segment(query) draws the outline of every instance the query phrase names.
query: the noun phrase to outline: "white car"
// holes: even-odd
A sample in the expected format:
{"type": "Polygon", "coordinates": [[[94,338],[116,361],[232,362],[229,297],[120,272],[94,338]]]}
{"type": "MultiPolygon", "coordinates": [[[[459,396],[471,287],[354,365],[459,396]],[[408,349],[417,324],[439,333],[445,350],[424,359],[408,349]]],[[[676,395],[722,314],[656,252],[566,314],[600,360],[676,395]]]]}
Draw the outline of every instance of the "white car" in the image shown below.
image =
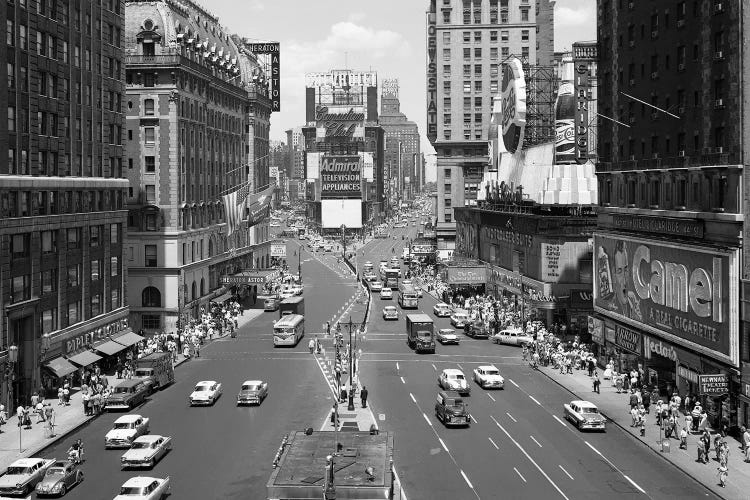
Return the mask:
{"type": "Polygon", "coordinates": [[[380,299],[384,299],[387,300],[392,299],[393,295],[392,290],[389,288],[382,288],[380,291],[380,299]]]}
{"type": "Polygon", "coordinates": [[[572,422],[579,430],[589,429],[606,431],[606,418],[598,412],[598,408],[594,404],[587,401],[575,400],[564,405],[564,418],[572,422]]]}
{"type": "Polygon", "coordinates": [[[105,436],[105,448],[129,448],[136,438],[149,432],[149,418],[136,414],[131,414],[122,416],[115,420],[112,428],[105,436]]]}
{"type": "Polygon", "coordinates": [[[455,391],[462,395],[469,395],[471,390],[467,380],[461,370],[457,369],[444,369],[438,377],[438,384],[442,389],[455,391]]]}
{"type": "Polygon", "coordinates": [[[532,343],[534,339],[529,335],[528,335],[520,328],[514,328],[502,330],[496,334],[494,334],[489,337],[492,342],[499,344],[522,346],[526,344],[532,343]]]}
{"type": "Polygon", "coordinates": [[[377,281],[377,277],[374,273],[370,272],[365,274],[364,275],[364,280],[371,283],[377,281]]]}
{"type": "Polygon", "coordinates": [[[383,310],[383,319],[386,320],[398,320],[398,311],[396,307],[394,306],[386,306],[383,310]]]}
{"type": "Polygon", "coordinates": [[[464,310],[459,309],[454,311],[450,316],[450,321],[451,325],[457,328],[463,328],[469,321],[469,317],[468,313],[464,310]]]}
{"type": "Polygon", "coordinates": [[[121,458],[121,468],[131,467],[135,468],[140,467],[153,468],[157,462],[167,454],[172,446],[172,437],[156,435],[145,435],[137,438],[133,443],[130,449],[123,454],[121,458]]]}
{"type": "Polygon", "coordinates": [[[195,389],[190,395],[189,398],[191,406],[198,405],[213,405],[222,393],[222,384],[215,381],[201,381],[196,384],[195,389]]]}
{"type": "Polygon", "coordinates": [[[25,496],[32,492],[37,484],[44,478],[47,469],[55,463],[56,459],[30,458],[22,458],[11,463],[6,472],[0,478],[0,495],[21,495],[25,496]]]}
{"type": "Polygon", "coordinates": [[[379,292],[381,291],[383,287],[383,283],[380,281],[373,281],[371,282],[370,283],[370,290],[373,292],[379,292]]]}
{"type": "Polygon", "coordinates": [[[445,303],[441,302],[433,305],[433,312],[436,317],[449,317],[451,314],[451,309],[449,305],[445,303]]]}
{"type": "Polygon", "coordinates": [[[494,388],[504,389],[504,379],[497,368],[493,365],[482,365],[473,370],[473,377],[475,382],[481,387],[485,389],[494,388]]]}
{"type": "Polygon", "coordinates": [[[404,279],[406,280],[402,280],[401,283],[406,286],[409,285],[413,285],[413,284],[412,280],[408,279],[404,279]]]}
{"type": "Polygon", "coordinates": [[[290,290],[292,291],[295,296],[299,296],[303,295],[303,286],[298,284],[296,284],[291,286],[290,290]]]}
{"type": "Polygon", "coordinates": [[[159,500],[165,497],[169,493],[170,487],[170,476],[163,479],[159,478],[137,476],[129,479],[121,486],[120,493],[113,500],[159,500]]]}
{"type": "Polygon", "coordinates": [[[270,227],[280,227],[280,223],[275,221],[270,223],[270,227]]]}
{"type": "Polygon", "coordinates": [[[423,290],[421,286],[415,286],[414,288],[419,298],[423,298],[423,290]]]}
{"type": "Polygon", "coordinates": [[[439,329],[436,338],[442,345],[449,344],[454,344],[459,345],[459,338],[456,334],[454,329],[442,328],[444,329],[439,329]]]}
{"type": "Polygon", "coordinates": [[[294,290],[290,288],[286,288],[279,293],[279,297],[283,299],[289,298],[295,296],[295,294],[294,290]]]}

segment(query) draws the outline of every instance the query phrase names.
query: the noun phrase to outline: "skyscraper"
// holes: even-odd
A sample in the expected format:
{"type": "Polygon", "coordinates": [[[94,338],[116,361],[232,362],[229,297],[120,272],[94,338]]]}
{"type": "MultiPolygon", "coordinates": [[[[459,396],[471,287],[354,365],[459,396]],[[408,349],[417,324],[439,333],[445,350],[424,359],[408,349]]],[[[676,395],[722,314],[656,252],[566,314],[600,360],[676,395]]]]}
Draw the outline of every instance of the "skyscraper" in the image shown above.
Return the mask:
{"type": "Polygon", "coordinates": [[[58,387],[61,378],[102,357],[89,351],[109,335],[115,337],[128,331],[128,306],[124,298],[126,270],[122,252],[126,217],[123,202],[128,183],[123,174],[123,51],[124,5],[118,1],[73,0],[65,2],[1,2],[0,21],[6,28],[6,49],[0,55],[0,63],[8,69],[3,95],[7,98],[7,119],[0,123],[0,149],[5,150],[0,168],[0,304],[3,310],[0,332],[2,361],[12,361],[11,370],[3,372],[2,401],[9,409],[28,399],[33,389],[58,387]]]}

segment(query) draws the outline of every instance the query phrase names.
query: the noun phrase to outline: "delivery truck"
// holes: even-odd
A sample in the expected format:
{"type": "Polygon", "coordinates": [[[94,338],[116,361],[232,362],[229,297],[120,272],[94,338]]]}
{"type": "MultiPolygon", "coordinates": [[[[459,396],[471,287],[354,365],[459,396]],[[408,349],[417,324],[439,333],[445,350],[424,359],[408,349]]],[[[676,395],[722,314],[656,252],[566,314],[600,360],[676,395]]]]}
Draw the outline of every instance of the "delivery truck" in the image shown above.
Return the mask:
{"type": "Polygon", "coordinates": [[[293,296],[295,297],[290,297],[283,300],[282,301],[279,306],[279,318],[289,314],[293,314],[304,315],[304,297],[298,296],[293,296]]]}
{"type": "Polygon", "coordinates": [[[174,372],[174,368],[172,362],[172,354],[169,352],[156,352],[136,360],[136,368],[133,378],[142,379],[148,389],[149,393],[153,392],[170,384],[175,381],[174,372]]]}
{"type": "Polygon", "coordinates": [[[407,344],[417,352],[424,352],[435,353],[434,327],[432,318],[426,314],[408,314],[406,317],[406,322],[407,344]]]}

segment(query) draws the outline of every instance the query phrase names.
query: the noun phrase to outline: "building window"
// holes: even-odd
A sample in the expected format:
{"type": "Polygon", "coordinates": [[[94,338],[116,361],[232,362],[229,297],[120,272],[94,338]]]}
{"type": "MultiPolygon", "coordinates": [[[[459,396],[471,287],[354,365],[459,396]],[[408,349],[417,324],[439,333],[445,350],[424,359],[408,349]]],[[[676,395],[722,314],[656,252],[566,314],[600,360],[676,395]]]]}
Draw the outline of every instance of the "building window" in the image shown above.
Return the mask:
{"type": "Polygon", "coordinates": [[[452,213],[449,211],[445,211],[444,216],[445,222],[448,223],[452,222],[452,213]]]}
{"type": "Polygon", "coordinates": [[[11,302],[15,303],[31,299],[31,275],[25,275],[17,276],[12,278],[12,293],[11,302]]]}
{"type": "Polygon", "coordinates": [[[450,77],[451,75],[451,65],[443,65],[443,73],[444,77],[450,77]]]}
{"type": "Polygon", "coordinates": [[[452,205],[452,199],[448,198],[447,197],[444,201],[445,205],[445,208],[450,208],[452,205]]]}
{"type": "Polygon", "coordinates": [[[521,21],[524,22],[528,22],[529,20],[529,9],[521,9],[521,21]]]}
{"type": "Polygon", "coordinates": [[[443,60],[446,61],[450,61],[451,57],[451,52],[450,48],[444,48],[443,51],[443,60]]]}
{"type": "Polygon", "coordinates": [[[529,41],[529,30],[522,30],[521,33],[521,40],[527,42],[529,41]]]}
{"type": "Polygon", "coordinates": [[[471,39],[471,32],[469,31],[463,31],[462,36],[463,34],[463,42],[466,43],[470,43],[471,39]]]}
{"type": "Polygon", "coordinates": [[[96,317],[102,313],[101,302],[101,294],[93,294],[90,299],[91,313],[91,317],[96,317]]]}
{"type": "Polygon", "coordinates": [[[144,130],[145,144],[153,146],[155,143],[155,128],[153,127],[145,127],[144,130]]]}
{"type": "Polygon", "coordinates": [[[41,326],[42,334],[47,334],[57,330],[57,308],[42,311],[41,326]]]}
{"type": "Polygon", "coordinates": [[[145,245],[145,267],[157,267],[157,245],[145,245]]]}
{"type": "Polygon", "coordinates": [[[154,115],[155,114],[154,105],[154,99],[145,99],[144,101],[144,105],[145,115],[150,116],[154,115]]]}
{"type": "Polygon", "coordinates": [[[25,258],[29,257],[30,251],[30,233],[23,233],[21,234],[16,234],[12,235],[12,259],[18,259],[25,258]]]}
{"type": "Polygon", "coordinates": [[[155,172],[155,156],[145,156],[145,171],[149,173],[151,173],[155,172]]]}
{"type": "Polygon", "coordinates": [[[8,131],[11,132],[16,130],[16,118],[15,107],[13,106],[8,106],[8,131]]]}
{"type": "Polygon", "coordinates": [[[111,224],[110,227],[110,244],[118,244],[120,240],[120,224],[111,224]]]}
{"type": "Polygon", "coordinates": [[[90,262],[91,266],[91,281],[98,281],[101,277],[101,261],[99,260],[93,260],[90,262]]]}
{"type": "Polygon", "coordinates": [[[111,257],[110,262],[110,276],[113,277],[118,276],[119,272],[119,258],[115,256],[116,257],[111,257]]]}
{"type": "Polygon", "coordinates": [[[146,203],[152,204],[156,203],[155,185],[146,185],[145,187],[145,191],[146,203]]]}
{"type": "Polygon", "coordinates": [[[444,97],[443,102],[444,111],[446,112],[450,112],[451,108],[451,98],[449,97],[444,97]]]}
{"type": "Polygon", "coordinates": [[[153,330],[157,330],[161,328],[160,317],[159,315],[153,315],[141,314],[141,325],[143,329],[153,330]]]}
{"type": "Polygon", "coordinates": [[[57,290],[57,268],[46,270],[41,272],[41,284],[42,294],[52,293],[57,290]]]}
{"type": "Polygon", "coordinates": [[[93,247],[97,247],[100,245],[101,237],[101,226],[89,226],[89,246],[93,247]]]}
{"type": "Polygon", "coordinates": [[[111,310],[115,310],[119,308],[120,306],[120,294],[119,289],[112,289],[111,292],[111,310]]]}
{"type": "Polygon", "coordinates": [[[450,16],[451,12],[448,10],[444,11],[443,12],[443,23],[446,24],[450,24],[451,22],[450,16]]]}
{"type": "Polygon", "coordinates": [[[68,287],[76,287],[80,285],[80,264],[76,264],[67,267],[67,272],[68,278],[67,283],[68,287]]]}
{"type": "Polygon", "coordinates": [[[480,59],[482,56],[482,49],[478,47],[474,49],[474,57],[478,59],[480,59]]]}
{"type": "Polygon", "coordinates": [[[471,91],[471,82],[469,81],[464,81],[463,84],[463,92],[466,93],[470,93],[471,91]]]}
{"type": "Polygon", "coordinates": [[[41,231],[41,240],[42,252],[43,254],[56,253],[57,251],[57,230],[52,230],[48,231],[41,231]]]}
{"type": "Polygon", "coordinates": [[[68,303],[68,325],[72,325],[77,323],[82,320],[81,315],[81,301],[80,300],[68,303]]]}
{"type": "Polygon", "coordinates": [[[498,32],[496,31],[491,31],[490,34],[490,41],[492,42],[496,42],[498,39],[498,32]]]}
{"type": "Polygon", "coordinates": [[[443,34],[443,42],[447,44],[448,43],[450,43],[451,39],[451,32],[449,31],[444,31],[443,34]]]}
{"type": "Polygon", "coordinates": [[[445,183],[444,186],[444,191],[445,195],[450,195],[451,193],[451,184],[449,183],[445,183]]]}

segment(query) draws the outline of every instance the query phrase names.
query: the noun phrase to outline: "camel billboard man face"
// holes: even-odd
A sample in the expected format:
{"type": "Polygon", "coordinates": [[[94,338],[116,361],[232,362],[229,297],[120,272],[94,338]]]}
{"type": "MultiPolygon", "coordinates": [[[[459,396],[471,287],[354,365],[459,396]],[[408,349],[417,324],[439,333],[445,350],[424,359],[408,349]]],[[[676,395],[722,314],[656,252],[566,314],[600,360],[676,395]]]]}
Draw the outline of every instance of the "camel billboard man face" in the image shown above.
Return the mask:
{"type": "Polygon", "coordinates": [[[628,303],[627,292],[627,278],[629,270],[628,255],[624,241],[620,240],[615,244],[614,263],[614,287],[617,300],[620,304],[622,310],[626,312],[628,303]]]}

